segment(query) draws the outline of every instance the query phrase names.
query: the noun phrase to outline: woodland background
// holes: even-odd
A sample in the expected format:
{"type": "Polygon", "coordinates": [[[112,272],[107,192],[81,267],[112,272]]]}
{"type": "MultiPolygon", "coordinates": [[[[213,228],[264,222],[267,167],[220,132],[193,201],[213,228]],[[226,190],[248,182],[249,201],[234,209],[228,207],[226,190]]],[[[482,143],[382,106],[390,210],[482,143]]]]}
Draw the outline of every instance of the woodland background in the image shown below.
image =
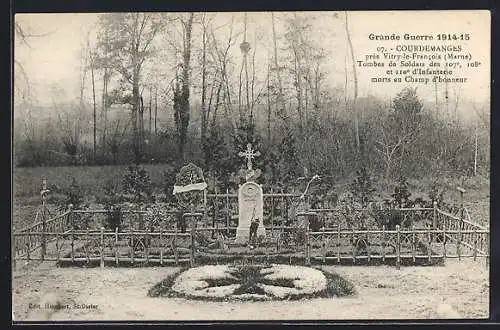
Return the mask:
{"type": "MultiPolygon", "coordinates": [[[[256,166],[264,171],[260,181],[281,187],[301,176],[309,177],[315,174],[338,179],[348,178],[361,169],[374,177],[390,180],[405,177],[413,179],[441,176],[461,177],[490,174],[489,101],[469,100],[456,85],[436,85],[434,94],[422,93],[414,86],[405,86],[391,97],[383,98],[374,94],[360,96],[355,61],[358,56],[352,46],[348,13],[270,13],[225,15],[221,21],[219,13],[102,13],[81,44],[79,75],[79,96],[66,96],[63,86],[53,85],[48,103],[40,104],[30,87],[30,79],[20,60],[14,63],[15,84],[14,107],[14,163],[16,167],[91,166],[137,164],[162,164],[172,176],[185,163],[192,162],[203,168],[208,177],[217,178],[219,188],[224,189],[236,182],[235,175],[245,162],[237,154],[250,142],[263,156],[256,158],[256,166]],[[316,25],[327,18],[334,26],[333,53],[312,37],[320,33],[316,25]],[[343,61],[336,62],[335,49],[347,53],[343,61]]],[[[28,50],[33,39],[43,39],[50,31],[34,31],[27,22],[17,21],[15,25],[15,47],[28,50]]]]}

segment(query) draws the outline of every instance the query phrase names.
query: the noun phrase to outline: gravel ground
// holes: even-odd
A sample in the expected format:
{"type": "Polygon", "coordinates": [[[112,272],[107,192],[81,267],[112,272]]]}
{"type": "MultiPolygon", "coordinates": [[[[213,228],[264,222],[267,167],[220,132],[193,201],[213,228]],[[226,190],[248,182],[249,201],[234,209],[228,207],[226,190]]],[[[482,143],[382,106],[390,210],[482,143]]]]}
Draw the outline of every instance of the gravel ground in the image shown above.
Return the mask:
{"type": "Polygon", "coordinates": [[[273,302],[204,302],[179,299],[147,297],[147,290],[173,272],[176,268],[87,268],[56,268],[51,262],[28,267],[19,265],[13,275],[13,320],[217,320],[254,320],[385,319],[417,319],[440,318],[437,311],[451,308],[465,318],[487,318],[489,314],[489,271],[483,258],[475,262],[471,260],[447,260],[445,267],[406,267],[399,270],[388,266],[327,266],[324,270],[336,272],[354,284],[358,293],[354,296],[344,298],[273,302]],[[44,308],[45,302],[57,302],[70,307],[57,310],[44,308]],[[39,303],[41,308],[33,307],[39,303]]]}

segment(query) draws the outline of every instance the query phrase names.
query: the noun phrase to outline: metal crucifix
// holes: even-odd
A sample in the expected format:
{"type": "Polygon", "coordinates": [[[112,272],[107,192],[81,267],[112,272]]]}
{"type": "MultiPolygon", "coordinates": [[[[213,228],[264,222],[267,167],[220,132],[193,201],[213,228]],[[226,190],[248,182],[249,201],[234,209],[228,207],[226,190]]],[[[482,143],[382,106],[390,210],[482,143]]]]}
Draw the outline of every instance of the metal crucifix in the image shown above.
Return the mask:
{"type": "Polygon", "coordinates": [[[242,157],[246,158],[247,162],[247,168],[250,172],[252,169],[252,159],[261,155],[259,151],[255,151],[252,149],[252,145],[250,143],[247,145],[247,149],[243,152],[239,152],[238,154],[241,158],[242,157]]]}

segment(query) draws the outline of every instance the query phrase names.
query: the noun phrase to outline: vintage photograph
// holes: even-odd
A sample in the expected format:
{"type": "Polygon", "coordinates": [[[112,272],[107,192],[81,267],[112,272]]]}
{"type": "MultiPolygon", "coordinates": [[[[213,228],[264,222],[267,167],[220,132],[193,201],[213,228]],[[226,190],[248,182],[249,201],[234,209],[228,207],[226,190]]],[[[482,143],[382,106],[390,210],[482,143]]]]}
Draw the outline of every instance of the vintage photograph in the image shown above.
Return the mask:
{"type": "Polygon", "coordinates": [[[490,12],[485,10],[439,11],[155,12],[16,14],[13,23],[14,48],[12,210],[12,321],[179,321],[485,319],[489,317],[490,268],[490,12]]]}

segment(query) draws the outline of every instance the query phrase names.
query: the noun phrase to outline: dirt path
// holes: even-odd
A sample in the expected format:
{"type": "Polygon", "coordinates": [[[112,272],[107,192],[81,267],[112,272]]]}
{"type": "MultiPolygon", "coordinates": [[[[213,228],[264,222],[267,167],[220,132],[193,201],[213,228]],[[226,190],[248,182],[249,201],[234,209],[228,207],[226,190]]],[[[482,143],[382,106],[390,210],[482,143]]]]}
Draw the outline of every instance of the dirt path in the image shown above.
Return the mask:
{"type": "Polygon", "coordinates": [[[317,299],[302,301],[225,303],[190,301],[181,299],[151,298],[146,296],[148,290],[175,270],[174,268],[140,268],[132,269],[94,268],[90,269],[56,268],[46,262],[35,268],[16,270],[13,275],[13,307],[15,320],[30,320],[40,318],[40,312],[35,308],[29,308],[30,303],[35,304],[54,293],[59,297],[61,304],[69,304],[71,308],[58,310],[51,316],[52,320],[233,320],[350,319],[419,319],[436,317],[436,307],[442,303],[449,304],[465,318],[487,318],[489,314],[489,271],[482,260],[475,262],[471,260],[462,261],[448,260],[445,267],[408,267],[397,270],[392,267],[344,267],[328,266],[324,270],[335,271],[355,284],[357,295],[349,298],[329,299],[317,299]],[[89,308],[74,309],[74,304],[96,305],[89,308]]]}

